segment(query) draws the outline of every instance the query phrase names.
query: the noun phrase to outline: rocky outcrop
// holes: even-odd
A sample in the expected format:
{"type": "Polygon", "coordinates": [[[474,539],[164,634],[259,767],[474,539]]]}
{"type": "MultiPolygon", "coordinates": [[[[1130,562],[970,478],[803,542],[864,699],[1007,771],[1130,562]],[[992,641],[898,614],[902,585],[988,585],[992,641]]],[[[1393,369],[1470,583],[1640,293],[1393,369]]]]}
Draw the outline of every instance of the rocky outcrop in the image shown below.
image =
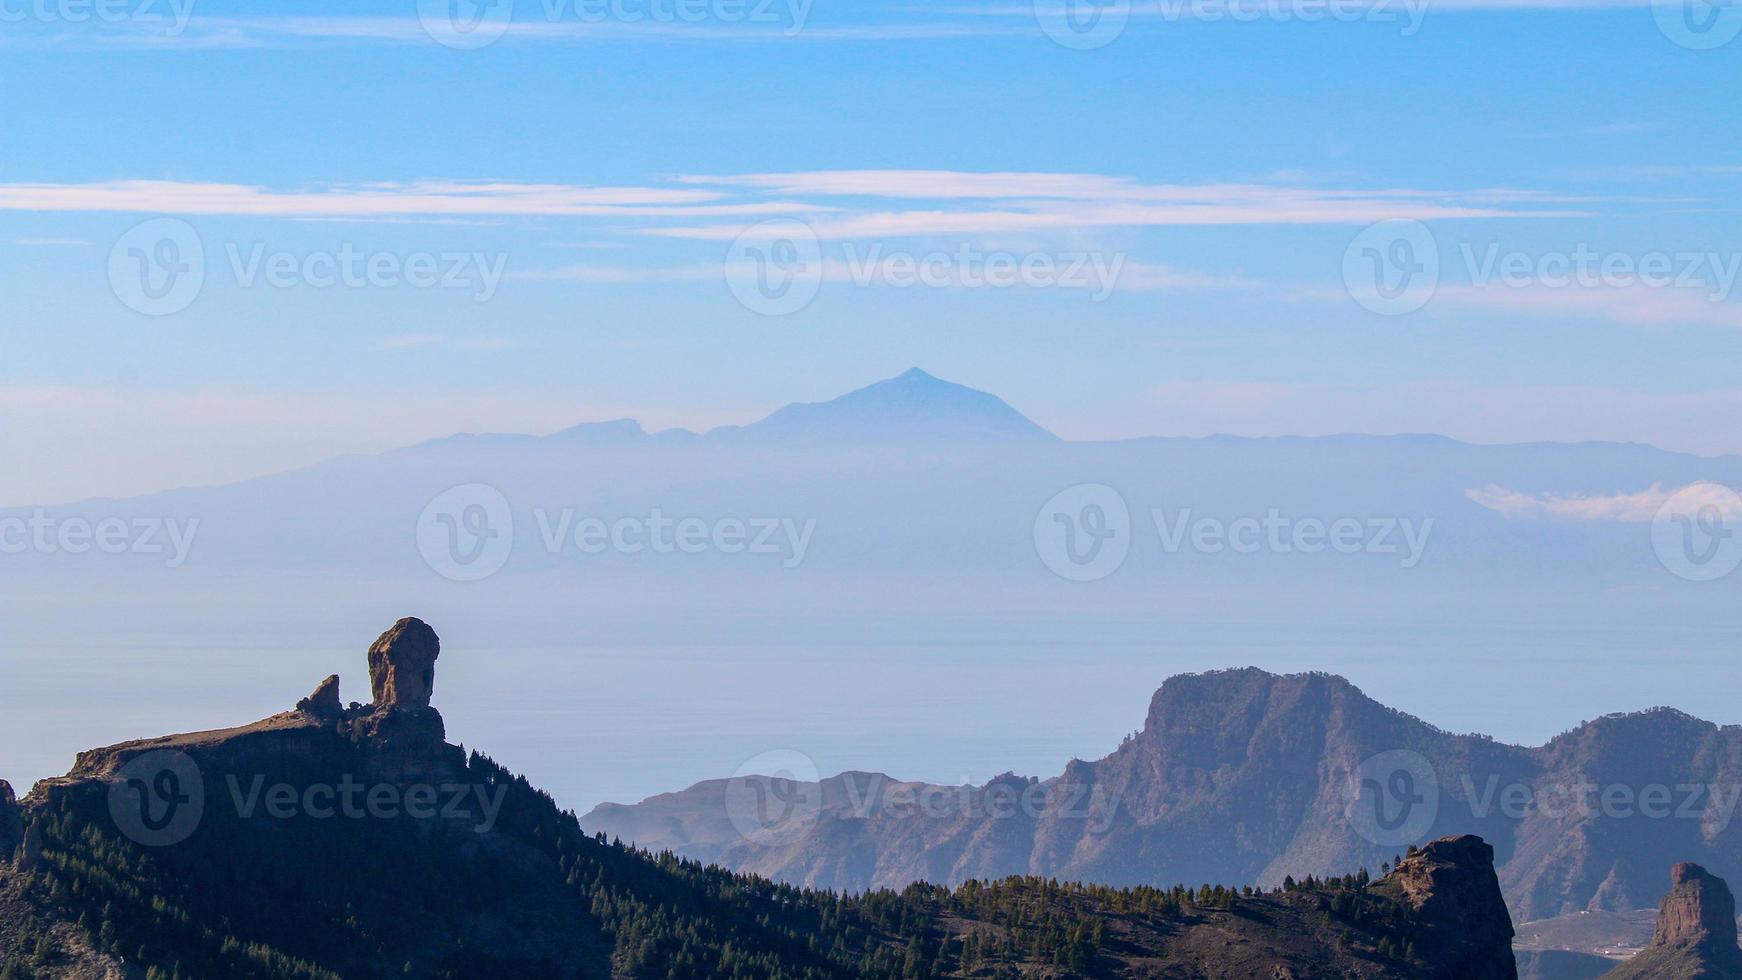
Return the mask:
{"type": "Polygon", "coordinates": [[[1675,865],[1672,871],[1672,889],[1662,901],[1653,941],[1656,946],[1683,945],[1710,945],[1733,950],[1738,946],[1734,899],[1725,882],[1696,864],[1684,862],[1675,865]]]}
{"type": "Polygon", "coordinates": [[[22,814],[10,783],[5,780],[0,780],[0,864],[10,860],[13,852],[22,839],[22,814]]]}
{"type": "Polygon", "coordinates": [[[1742,977],[1742,951],[1738,947],[1735,900],[1726,883],[1697,864],[1685,862],[1673,866],[1671,891],[1662,899],[1652,944],[1621,967],[1606,976],[1620,980],[1714,980],[1742,977]]]}
{"type": "Polygon", "coordinates": [[[433,693],[434,665],[440,651],[440,641],[434,630],[421,620],[409,617],[400,620],[378,638],[368,651],[368,658],[373,704],[377,708],[401,707],[408,708],[428,708],[433,693]]]}
{"type": "Polygon", "coordinates": [[[308,697],[301,699],[296,705],[294,710],[319,717],[336,717],[344,713],[339,693],[339,676],[335,674],[325,678],[308,697]]]}
{"type": "Polygon", "coordinates": [[[1465,835],[1438,839],[1403,858],[1385,878],[1371,887],[1374,892],[1393,898],[1413,911],[1418,947],[1444,980],[1514,980],[1518,973],[1512,946],[1514,930],[1495,872],[1493,847],[1478,836],[1465,835]]]}
{"type": "Polygon", "coordinates": [[[122,777],[128,764],[148,754],[169,752],[184,756],[209,785],[211,798],[218,799],[230,776],[246,787],[256,778],[294,784],[350,778],[372,782],[442,784],[464,770],[464,751],[446,743],[443,716],[429,703],[439,642],[433,630],[419,620],[406,618],[381,635],[368,652],[377,704],[341,706],[338,675],[330,675],[292,709],[240,727],[138,740],[81,752],[68,775],[39,781],[31,797],[81,791],[122,777]]]}

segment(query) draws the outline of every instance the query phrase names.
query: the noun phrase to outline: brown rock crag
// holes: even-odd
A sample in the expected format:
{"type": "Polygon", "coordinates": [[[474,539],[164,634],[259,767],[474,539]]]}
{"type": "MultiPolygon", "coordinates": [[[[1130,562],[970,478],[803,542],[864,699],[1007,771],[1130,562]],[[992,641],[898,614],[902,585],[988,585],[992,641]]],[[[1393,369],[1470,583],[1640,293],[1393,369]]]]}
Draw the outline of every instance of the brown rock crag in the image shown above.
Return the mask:
{"type": "Polygon", "coordinates": [[[339,693],[339,676],[335,674],[325,678],[310,695],[298,701],[295,710],[320,717],[336,717],[344,713],[339,693]]]}
{"type": "Polygon", "coordinates": [[[440,640],[434,630],[421,620],[409,617],[400,620],[378,638],[367,652],[373,704],[377,708],[391,707],[426,708],[430,705],[433,690],[434,664],[440,652],[440,640]]]}
{"type": "Polygon", "coordinates": [[[1371,887],[1377,893],[1390,895],[1412,910],[1420,928],[1418,944],[1429,961],[1437,965],[1435,976],[1450,980],[1517,980],[1517,966],[1511,946],[1514,930],[1494,866],[1494,848],[1478,836],[1466,835],[1438,839],[1402,859],[1386,877],[1371,887]]]}
{"type": "Polygon", "coordinates": [[[1715,980],[1742,977],[1742,949],[1738,948],[1735,901],[1725,881],[1693,863],[1683,862],[1672,867],[1672,888],[1662,900],[1653,940],[1646,949],[1605,977],[1620,980],[1715,980]]]}

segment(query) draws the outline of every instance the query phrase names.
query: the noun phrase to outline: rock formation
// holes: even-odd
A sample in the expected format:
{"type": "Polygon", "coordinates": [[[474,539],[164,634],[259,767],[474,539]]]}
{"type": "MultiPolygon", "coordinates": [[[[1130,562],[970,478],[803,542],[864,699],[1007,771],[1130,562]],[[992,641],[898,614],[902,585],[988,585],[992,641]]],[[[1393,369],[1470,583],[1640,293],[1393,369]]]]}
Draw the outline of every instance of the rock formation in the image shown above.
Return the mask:
{"type": "Polygon", "coordinates": [[[308,697],[301,699],[297,704],[295,710],[320,717],[335,717],[344,713],[339,694],[339,676],[335,674],[325,678],[308,697]]]}
{"type": "Polygon", "coordinates": [[[434,630],[421,620],[409,617],[400,620],[378,638],[367,652],[373,702],[375,708],[392,707],[428,708],[433,690],[434,664],[440,652],[440,641],[434,630]]]}
{"type": "Polygon", "coordinates": [[[1395,869],[1371,889],[1376,893],[1388,895],[1412,910],[1419,929],[1417,944],[1446,980],[1515,980],[1518,971],[1511,946],[1514,931],[1494,867],[1494,848],[1478,836],[1465,835],[1438,839],[1400,860],[1395,869]]]}
{"type": "Polygon", "coordinates": [[[22,836],[21,813],[12,786],[5,780],[0,780],[0,861],[9,860],[12,851],[20,841],[22,836]]]}
{"type": "Polygon", "coordinates": [[[1685,862],[1673,866],[1671,891],[1661,900],[1655,933],[1650,946],[1607,976],[1621,980],[1713,980],[1742,977],[1742,951],[1738,947],[1735,900],[1725,882],[1696,864],[1685,862]]]}

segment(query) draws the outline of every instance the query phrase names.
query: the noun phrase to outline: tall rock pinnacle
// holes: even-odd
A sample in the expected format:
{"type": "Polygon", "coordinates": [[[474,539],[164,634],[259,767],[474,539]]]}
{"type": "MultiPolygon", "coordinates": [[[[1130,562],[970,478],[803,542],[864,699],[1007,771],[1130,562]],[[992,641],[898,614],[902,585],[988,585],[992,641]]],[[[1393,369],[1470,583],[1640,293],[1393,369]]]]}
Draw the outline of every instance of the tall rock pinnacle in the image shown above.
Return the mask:
{"type": "Polygon", "coordinates": [[[433,688],[434,664],[440,652],[440,641],[434,630],[421,620],[409,617],[400,620],[378,638],[367,652],[373,703],[374,707],[428,708],[430,704],[433,688]]]}
{"type": "Polygon", "coordinates": [[[1738,949],[1735,901],[1726,883],[1697,864],[1683,862],[1672,868],[1672,888],[1661,902],[1654,938],[1646,949],[1606,976],[1628,980],[1718,980],[1742,976],[1742,950],[1738,949]]]}

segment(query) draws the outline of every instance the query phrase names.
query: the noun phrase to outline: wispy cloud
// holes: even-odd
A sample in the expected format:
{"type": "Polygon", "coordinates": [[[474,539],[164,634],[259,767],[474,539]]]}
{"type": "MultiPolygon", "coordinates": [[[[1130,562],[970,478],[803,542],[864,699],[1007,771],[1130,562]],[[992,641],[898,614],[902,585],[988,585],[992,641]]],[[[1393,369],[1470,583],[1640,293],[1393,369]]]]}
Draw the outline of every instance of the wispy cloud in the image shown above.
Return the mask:
{"type": "Polygon", "coordinates": [[[732,240],[770,216],[802,216],[820,239],[1029,234],[1114,227],[1246,224],[1355,224],[1387,219],[1565,217],[1585,214],[1550,196],[1528,190],[1434,191],[1402,188],[1334,189],[1262,184],[1148,184],[1120,176],[1049,173],[986,173],[882,170],[680,177],[670,186],[598,186],[482,180],[428,180],[285,189],[226,183],[153,180],[117,180],[87,183],[0,183],[0,210],[48,212],[130,212],[321,219],[386,219],[523,216],[708,219],[708,224],[650,224],[639,229],[643,234],[706,240],[732,240]],[[912,200],[929,206],[906,209],[868,209],[855,201],[862,198],[912,200]]]}
{"type": "MultiPolygon", "coordinates": [[[[1547,195],[1528,190],[1487,189],[1464,193],[1403,188],[1342,189],[1262,184],[1152,184],[1125,177],[1093,174],[932,171],[922,170],[848,170],[715,176],[688,175],[678,180],[692,186],[739,188],[790,196],[824,196],[835,200],[837,211],[809,218],[811,229],[823,239],[1006,235],[1117,227],[1265,224],[1359,224],[1394,218],[1423,220],[1465,218],[1567,217],[1584,214],[1547,195]],[[853,198],[913,200],[930,206],[899,210],[850,208],[853,198]],[[960,203],[956,208],[935,205],[943,201],[960,203]]],[[[689,225],[648,229],[649,234],[708,240],[730,240],[746,233],[742,226],[689,225]]],[[[780,228],[766,228],[769,238],[782,235],[780,228]]]]}
{"type": "Polygon", "coordinates": [[[1511,519],[1560,519],[1580,521],[1607,521],[1625,523],[1649,523],[1672,497],[1686,493],[1678,505],[1693,509],[1709,504],[1729,518],[1742,517],[1736,494],[1715,483],[1696,483],[1682,488],[1668,489],[1657,483],[1642,491],[1598,495],[1541,493],[1529,494],[1494,485],[1464,491],[1467,499],[1511,519]]]}
{"type": "Polygon", "coordinates": [[[431,335],[401,335],[384,339],[380,344],[382,350],[403,350],[431,346],[439,343],[441,338],[431,335]]]}
{"type": "Polygon", "coordinates": [[[1707,285],[1695,287],[1661,286],[1640,283],[1627,285],[1555,286],[1511,287],[1497,284],[1442,286],[1433,301],[1468,308],[1527,316],[1587,319],[1635,327],[1699,326],[1742,327],[1742,303],[1714,300],[1707,285]]]}
{"type": "Polygon", "coordinates": [[[0,210],[51,212],[138,212],[189,215],[240,215],[297,218],[341,216],[365,217],[437,215],[752,216],[817,211],[817,206],[770,200],[723,203],[719,192],[683,187],[615,187],[485,181],[432,180],[284,190],[237,184],[156,180],[117,180],[91,183],[0,183],[0,210]]]}
{"type": "MultiPolygon", "coordinates": [[[[758,18],[643,18],[581,17],[573,14],[523,18],[491,26],[501,31],[494,43],[584,44],[687,41],[736,43],[851,42],[921,41],[1035,34],[1032,18],[1027,24],[927,18],[879,23],[809,24],[804,19],[810,4],[795,5],[780,15],[758,18]]],[[[197,15],[182,23],[150,17],[80,25],[88,29],[12,32],[0,37],[0,48],[55,49],[59,50],[279,48],[302,44],[434,45],[436,41],[418,17],[298,16],[224,17],[197,15]]]]}

